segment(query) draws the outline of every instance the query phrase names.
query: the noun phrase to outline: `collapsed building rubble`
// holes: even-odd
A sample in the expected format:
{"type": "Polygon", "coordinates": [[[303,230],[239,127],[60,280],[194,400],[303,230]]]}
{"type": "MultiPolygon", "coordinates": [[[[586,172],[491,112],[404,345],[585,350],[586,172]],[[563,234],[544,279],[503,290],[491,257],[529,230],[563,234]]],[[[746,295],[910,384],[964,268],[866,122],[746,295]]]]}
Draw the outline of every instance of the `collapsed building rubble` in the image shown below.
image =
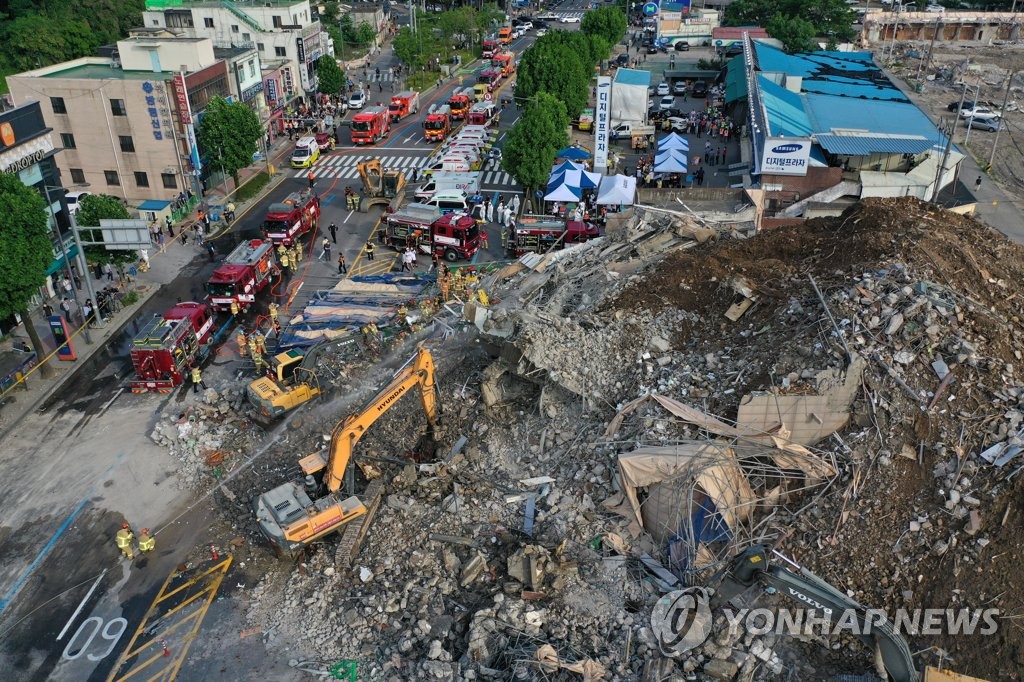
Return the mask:
{"type": "MultiPolygon", "coordinates": [[[[249,524],[249,544],[238,551],[264,571],[247,591],[247,627],[259,630],[268,649],[326,662],[356,661],[360,679],[668,679],[700,673],[711,679],[775,679],[792,673],[805,679],[872,669],[871,654],[855,639],[754,634],[716,617],[706,643],[674,660],[661,655],[650,617],[662,593],[699,582],[746,543],[772,543],[852,598],[876,608],[994,606],[1008,613],[1018,610],[1023,577],[1013,562],[1019,537],[1023,389],[1016,375],[1022,329],[1015,302],[1024,270],[1021,250],[972,220],[914,200],[869,200],[833,217],[749,238],[724,231],[700,244],[678,225],[694,219],[639,210],[631,225],[600,240],[510,264],[485,281],[493,305],[465,304],[466,325],[435,348],[444,425],[434,463],[384,468],[385,499],[353,568],[339,567],[331,550],[313,552],[297,567],[272,562],[249,524]]],[[[978,675],[1006,678],[1014,655],[986,654],[969,638],[909,633],[921,665],[938,664],[978,675]]],[[[273,462],[236,487],[265,489],[300,457],[318,448],[342,412],[310,409],[270,455],[273,462]]],[[[380,419],[360,443],[361,452],[374,457],[406,457],[422,435],[412,407],[399,408],[380,419]]],[[[997,652],[1015,651],[1023,642],[1009,626],[985,644],[997,652]]],[[[750,593],[743,598],[773,606],[778,598],[750,593]]]]}

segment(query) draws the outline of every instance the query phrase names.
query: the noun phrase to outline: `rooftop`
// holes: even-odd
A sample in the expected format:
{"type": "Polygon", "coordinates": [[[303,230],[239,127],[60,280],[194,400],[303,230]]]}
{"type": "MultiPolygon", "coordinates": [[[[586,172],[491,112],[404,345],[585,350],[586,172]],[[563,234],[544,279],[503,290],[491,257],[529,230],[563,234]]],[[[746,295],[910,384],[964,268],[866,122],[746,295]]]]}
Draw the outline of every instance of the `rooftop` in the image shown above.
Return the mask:
{"type": "Polygon", "coordinates": [[[214,6],[235,5],[240,8],[253,7],[261,7],[269,5],[278,6],[289,6],[301,4],[308,4],[308,0],[145,0],[145,10],[160,10],[199,6],[214,6]]]}
{"type": "Polygon", "coordinates": [[[649,87],[651,82],[651,71],[635,69],[619,68],[614,76],[614,82],[629,85],[634,85],[638,86],[649,87]]]}
{"type": "Polygon", "coordinates": [[[871,100],[885,100],[909,102],[905,95],[897,89],[874,62],[870,52],[842,52],[822,51],[810,53],[787,54],[781,50],[761,42],[753,42],[757,68],[764,72],[778,72],[802,78],[801,92],[816,93],[871,100]]]}
{"type": "Polygon", "coordinates": [[[50,78],[105,80],[168,80],[175,74],[171,72],[129,71],[112,67],[111,62],[99,63],[75,64],[63,69],[52,70],[42,73],[27,74],[50,78]]]}

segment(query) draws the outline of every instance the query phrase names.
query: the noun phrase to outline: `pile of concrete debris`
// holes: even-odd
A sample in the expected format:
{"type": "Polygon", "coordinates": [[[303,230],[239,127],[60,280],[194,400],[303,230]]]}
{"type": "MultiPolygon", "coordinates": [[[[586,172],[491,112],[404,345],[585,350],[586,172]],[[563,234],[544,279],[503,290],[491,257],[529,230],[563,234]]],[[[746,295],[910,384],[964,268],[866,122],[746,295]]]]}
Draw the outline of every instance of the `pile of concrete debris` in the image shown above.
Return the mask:
{"type": "Polygon", "coordinates": [[[253,426],[246,416],[244,390],[228,389],[221,391],[209,388],[202,395],[202,399],[181,412],[162,417],[155,425],[150,437],[156,444],[166,447],[179,464],[176,474],[177,483],[181,488],[208,489],[213,480],[224,474],[233,462],[248,456],[265,436],[262,430],[253,426]]]}
{"type": "MultiPolygon", "coordinates": [[[[973,221],[912,200],[872,200],[842,215],[746,239],[669,214],[640,211],[621,232],[558,253],[527,257],[497,273],[487,284],[494,306],[465,304],[465,317],[482,332],[434,351],[457,357],[439,384],[447,422],[436,462],[386,472],[385,500],[354,567],[344,568],[330,550],[314,553],[297,571],[269,571],[251,594],[248,617],[271,650],[287,647],[296,663],[325,672],[332,662],[357,661],[360,679],[671,679],[701,672],[712,679],[776,679],[789,673],[814,676],[870,670],[871,654],[860,643],[779,638],[738,631],[717,617],[708,642],[678,656],[666,656],[650,619],[661,594],[711,574],[747,543],[772,543],[855,599],[877,608],[992,603],[1011,610],[1024,592],[1024,574],[1005,565],[999,579],[959,568],[994,561],[986,519],[1001,517],[1004,548],[1020,544],[1020,529],[1005,524],[1006,515],[1024,511],[1012,496],[1023,477],[1008,481],[1020,443],[1024,393],[1013,372],[1023,328],[1012,303],[1024,273],[1020,250],[973,221]]],[[[915,635],[912,649],[932,648],[924,664],[951,657],[962,672],[1000,676],[1001,663],[969,642],[915,635]]],[[[415,440],[422,423],[410,409],[387,415],[359,446],[390,453],[415,440]]],[[[995,649],[1021,647],[1020,635],[1006,630],[995,649]]]]}

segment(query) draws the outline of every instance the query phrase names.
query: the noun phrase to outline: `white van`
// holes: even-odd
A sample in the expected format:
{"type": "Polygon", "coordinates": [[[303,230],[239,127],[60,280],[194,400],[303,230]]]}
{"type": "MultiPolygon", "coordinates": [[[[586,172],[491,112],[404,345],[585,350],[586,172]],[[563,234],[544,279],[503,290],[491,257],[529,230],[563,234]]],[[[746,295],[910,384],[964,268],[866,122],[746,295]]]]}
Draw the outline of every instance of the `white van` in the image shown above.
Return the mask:
{"type": "Polygon", "coordinates": [[[480,173],[466,172],[451,172],[442,171],[433,173],[428,181],[415,192],[417,198],[430,198],[434,193],[450,190],[460,190],[469,195],[477,194],[480,189],[480,173]]]}
{"type": "Polygon", "coordinates": [[[291,157],[291,164],[293,168],[306,168],[310,166],[319,158],[320,152],[319,146],[314,136],[301,137],[297,142],[291,157]]]}
{"type": "Polygon", "coordinates": [[[468,213],[467,194],[461,190],[442,190],[436,192],[428,198],[419,200],[421,203],[438,208],[442,214],[446,214],[456,212],[461,212],[468,213]]]}
{"type": "Polygon", "coordinates": [[[478,170],[481,165],[481,159],[478,155],[465,153],[451,154],[442,156],[432,162],[422,169],[420,174],[425,178],[428,178],[437,172],[467,172],[478,170]]]}

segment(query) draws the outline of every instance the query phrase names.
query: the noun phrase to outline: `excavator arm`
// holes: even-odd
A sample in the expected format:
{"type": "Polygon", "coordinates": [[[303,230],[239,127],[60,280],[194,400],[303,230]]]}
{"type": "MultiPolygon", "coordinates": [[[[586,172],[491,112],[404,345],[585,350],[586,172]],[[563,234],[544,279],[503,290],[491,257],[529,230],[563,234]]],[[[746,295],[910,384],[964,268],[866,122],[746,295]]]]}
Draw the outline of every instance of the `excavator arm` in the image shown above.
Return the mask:
{"type": "MultiPolygon", "coordinates": [[[[324,482],[331,493],[340,489],[355,446],[367,429],[413,387],[419,386],[422,403],[431,430],[437,426],[437,404],[435,384],[435,366],[430,352],[421,346],[411,364],[399,372],[390,383],[368,402],[363,410],[348,417],[333,429],[329,448],[324,482]]],[[[323,468],[323,459],[314,456],[303,459],[300,463],[307,475],[323,468]]]]}
{"type": "Polygon", "coordinates": [[[783,557],[795,570],[790,570],[770,562],[766,547],[753,545],[737,558],[721,584],[717,587],[711,605],[713,609],[729,600],[757,581],[775,589],[805,608],[817,610],[823,618],[835,623],[840,617],[856,619],[858,638],[875,651],[885,671],[894,682],[911,682],[919,679],[908,644],[881,612],[869,610],[806,569],[783,557]]]}
{"type": "Polygon", "coordinates": [[[366,196],[371,197],[381,196],[382,191],[382,181],[383,173],[380,160],[378,159],[357,163],[357,170],[363,184],[366,196]]]}

